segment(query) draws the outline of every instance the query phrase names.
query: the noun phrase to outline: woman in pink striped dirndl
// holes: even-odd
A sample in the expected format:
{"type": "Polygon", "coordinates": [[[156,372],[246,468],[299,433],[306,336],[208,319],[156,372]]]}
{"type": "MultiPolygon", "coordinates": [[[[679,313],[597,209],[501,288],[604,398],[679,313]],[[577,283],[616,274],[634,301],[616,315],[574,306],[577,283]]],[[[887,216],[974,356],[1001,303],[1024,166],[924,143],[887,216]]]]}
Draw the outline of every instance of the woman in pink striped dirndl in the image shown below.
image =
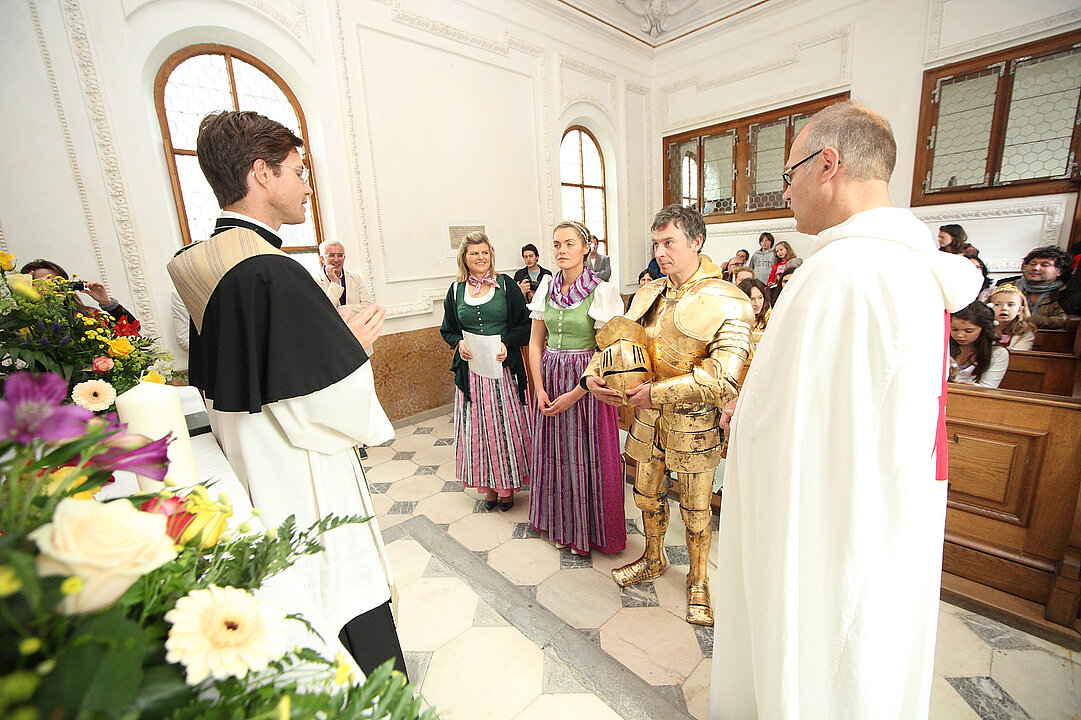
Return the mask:
{"type": "Polygon", "coordinates": [[[600,402],[578,385],[595,349],[595,331],[624,310],[617,286],[603,281],[584,264],[593,237],[583,224],[566,220],[555,227],[553,245],[559,272],[542,280],[529,307],[532,326],[528,356],[536,381],[537,405],[533,415],[533,459],[531,463],[530,520],[535,529],[547,533],[557,547],[570,546],[572,552],[583,556],[595,548],[604,553],[618,553],[627,545],[622,474],[616,409],[600,402]]]}

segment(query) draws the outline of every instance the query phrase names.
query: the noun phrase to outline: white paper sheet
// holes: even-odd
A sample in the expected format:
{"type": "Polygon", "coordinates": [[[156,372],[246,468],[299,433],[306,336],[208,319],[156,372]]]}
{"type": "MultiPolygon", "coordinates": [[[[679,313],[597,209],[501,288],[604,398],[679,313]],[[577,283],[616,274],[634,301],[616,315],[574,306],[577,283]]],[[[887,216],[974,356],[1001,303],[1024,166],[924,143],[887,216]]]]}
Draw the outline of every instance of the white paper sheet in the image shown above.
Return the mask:
{"type": "Polygon", "coordinates": [[[466,347],[473,356],[473,359],[468,361],[470,371],[482,377],[496,379],[502,377],[503,373],[502,363],[496,359],[502,343],[500,335],[479,335],[468,332],[462,332],[466,347]]]}

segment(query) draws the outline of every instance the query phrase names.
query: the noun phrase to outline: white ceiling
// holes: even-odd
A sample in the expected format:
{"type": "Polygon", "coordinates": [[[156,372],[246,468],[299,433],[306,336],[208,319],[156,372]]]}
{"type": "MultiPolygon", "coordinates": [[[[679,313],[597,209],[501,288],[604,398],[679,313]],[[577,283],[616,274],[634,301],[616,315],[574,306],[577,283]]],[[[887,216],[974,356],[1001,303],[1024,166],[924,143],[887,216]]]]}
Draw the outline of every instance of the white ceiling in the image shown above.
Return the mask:
{"type": "Polygon", "coordinates": [[[597,22],[651,46],[656,47],[727,19],[753,7],[777,0],[550,0],[577,11],[597,22]]]}

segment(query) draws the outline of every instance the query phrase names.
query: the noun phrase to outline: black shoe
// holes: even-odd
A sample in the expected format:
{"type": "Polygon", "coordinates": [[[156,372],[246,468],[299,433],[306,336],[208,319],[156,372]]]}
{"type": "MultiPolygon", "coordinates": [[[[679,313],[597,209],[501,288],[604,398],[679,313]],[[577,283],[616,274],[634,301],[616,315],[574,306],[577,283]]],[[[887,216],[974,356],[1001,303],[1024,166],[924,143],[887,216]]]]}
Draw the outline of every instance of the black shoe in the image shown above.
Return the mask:
{"type": "Polygon", "coordinates": [[[498,500],[484,500],[485,509],[489,511],[494,510],[497,504],[498,500]]]}
{"type": "Polygon", "coordinates": [[[499,507],[501,511],[505,512],[510,510],[514,505],[513,497],[508,502],[499,501],[499,507]]]}

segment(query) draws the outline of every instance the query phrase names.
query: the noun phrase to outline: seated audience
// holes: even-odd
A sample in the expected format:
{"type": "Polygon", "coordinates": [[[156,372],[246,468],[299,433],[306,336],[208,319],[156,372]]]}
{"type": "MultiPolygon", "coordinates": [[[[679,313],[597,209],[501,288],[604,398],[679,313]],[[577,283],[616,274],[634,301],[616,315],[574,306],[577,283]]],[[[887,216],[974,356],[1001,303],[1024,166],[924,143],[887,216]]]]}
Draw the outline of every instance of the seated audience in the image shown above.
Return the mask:
{"type": "Polygon", "coordinates": [[[775,262],[775,257],[773,249],[774,245],[774,236],[768,232],[763,232],[760,236],[759,241],[760,249],[753,254],[750,259],[749,265],[754,272],[755,278],[765,283],[768,279],[771,271],[775,262]]]}
{"type": "Polygon", "coordinates": [[[773,290],[777,285],[780,275],[783,274],[788,264],[793,262],[798,259],[790,244],[784,240],[776,244],[774,251],[774,255],[775,261],[772,267],[766,282],[767,287],[773,290]]]}
{"type": "Polygon", "coordinates": [[[1074,272],[1070,279],[1060,292],[1059,298],[1059,302],[1064,311],[1070,315],[1081,315],[1081,273],[1074,272]]]}
{"type": "MultiPolygon", "coordinates": [[[[108,295],[103,284],[98,282],[81,282],[77,281],[73,284],[73,289],[81,290],[91,297],[99,306],[103,310],[117,320],[125,318],[131,323],[137,322],[135,317],[116,300],[108,295]]],[[[57,277],[70,281],[70,277],[66,271],[56,263],[45,259],[37,259],[27,263],[20,269],[20,273],[29,274],[35,279],[41,279],[57,277]]],[[[77,295],[72,295],[73,299],[79,311],[85,314],[92,314],[96,312],[83,303],[77,295]]]]}
{"type": "Polygon", "coordinates": [[[750,278],[742,281],[738,286],[750,299],[755,321],[751,331],[751,350],[750,357],[753,358],[754,352],[766,329],[771,314],[772,306],[767,288],[764,283],[754,278],[750,278]]]}
{"type": "Polygon", "coordinates": [[[1059,247],[1052,245],[1035,248],[1024,257],[1022,268],[1022,275],[1003,279],[998,284],[1013,282],[1025,295],[1032,314],[1032,320],[1039,328],[1058,329],[1064,328],[1066,324],[1066,312],[1059,302],[1060,291],[1071,278],[1072,257],[1059,247]]]}
{"type": "Polygon", "coordinates": [[[638,277],[638,280],[641,287],[658,278],[653,276],[648,268],[643,270],[638,277]]]}
{"type": "Polygon", "coordinates": [[[657,279],[665,276],[665,274],[661,271],[658,263],[656,258],[652,258],[647,266],[647,270],[657,279]]]}
{"type": "Polygon", "coordinates": [[[983,278],[983,283],[977,299],[982,302],[986,302],[993,292],[991,279],[987,268],[984,262],[977,255],[969,256],[970,262],[981,271],[983,278]]]}
{"type": "Polygon", "coordinates": [[[750,252],[744,249],[740,249],[730,260],[723,263],[721,267],[722,271],[722,279],[729,280],[735,271],[745,266],[749,262],[750,252]]]}
{"type": "Polygon", "coordinates": [[[951,315],[949,344],[951,360],[950,380],[959,383],[973,384],[984,387],[997,388],[1007,370],[1009,361],[1009,350],[995,342],[994,312],[983,303],[976,301],[951,315]]]}
{"type": "Polygon", "coordinates": [[[551,272],[539,265],[539,252],[534,244],[530,243],[522,247],[521,253],[526,266],[516,272],[513,279],[518,285],[526,301],[531,300],[540,283],[540,279],[546,275],[551,276],[551,272]]]}
{"type": "Polygon", "coordinates": [[[938,234],[939,249],[944,252],[955,254],[962,254],[968,245],[967,240],[967,235],[962,227],[956,224],[949,224],[940,226],[938,234]]]}
{"type": "Polygon", "coordinates": [[[995,316],[999,344],[1014,350],[1030,350],[1034,347],[1036,326],[1031,320],[1027,301],[1023,293],[1014,284],[1004,284],[997,287],[990,296],[990,304],[995,316]]]}
{"type": "Polygon", "coordinates": [[[795,273],[799,266],[798,264],[794,266],[791,265],[787,267],[785,271],[781,276],[779,280],[776,294],[772,301],[775,305],[781,292],[787,284],[790,279],[795,273]]]}
{"type": "Polygon", "coordinates": [[[744,267],[736,271],[732,280],[732,283],[738,286],[744,281],[748,279],[757,279],[754,270],[749,267],[744,267]]]}

